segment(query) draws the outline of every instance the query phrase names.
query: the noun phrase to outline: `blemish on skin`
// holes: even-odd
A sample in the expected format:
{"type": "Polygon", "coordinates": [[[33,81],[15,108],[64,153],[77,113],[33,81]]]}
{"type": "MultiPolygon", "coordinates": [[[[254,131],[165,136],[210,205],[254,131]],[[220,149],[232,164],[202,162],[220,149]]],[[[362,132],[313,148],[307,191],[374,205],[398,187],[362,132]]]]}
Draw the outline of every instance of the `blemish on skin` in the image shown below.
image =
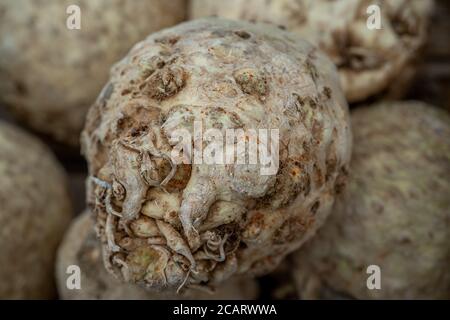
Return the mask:
{"type": "Polygon", "coordinates": [[[155,43],[158,43],[168,45],[174,45],[179,41],[180,37],[178,36],[166,36],[161,38],[155,39],[155,43]]]}
{"type": "Polygon", "coordinates": [[[239,36],[240,38],[244,39],[248,39],[252,36],[249,33],[243,30],[237,30],[239,31],[235,31],[235,34],[239,36]]]}
{"type": "Polygon", "coordinates": [[[121,95],[123,96],[127,95],[131,93],[131,90],[129,89],[124,89],[123,91],[122,89],[121,95]]]}

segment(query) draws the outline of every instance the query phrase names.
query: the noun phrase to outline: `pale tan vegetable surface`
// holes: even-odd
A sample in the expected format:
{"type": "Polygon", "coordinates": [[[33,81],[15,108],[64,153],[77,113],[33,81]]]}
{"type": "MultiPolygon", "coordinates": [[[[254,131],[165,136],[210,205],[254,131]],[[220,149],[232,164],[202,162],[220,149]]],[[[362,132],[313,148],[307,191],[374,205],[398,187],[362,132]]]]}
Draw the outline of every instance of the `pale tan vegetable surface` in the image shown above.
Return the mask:
{"type": "Polygon", "coordinates": [[[387,94],[393,97],[398,97],[404,94],[416,70],[417,59],[426,39],[426,31],[433,2],[429,0],[342,0],[338,1],[320,0],[273,0],[269,1],[251,0],[230,0],[226,1],[206,0],[191,0],[190,15],[192,19],[214,15],[226,18],[268,22],[284,26],[289,30],[297,33],[326,52],[338,67],[344,91],[349,102],[357,102],[376,95],[387,94]],[[369,5],[378,5],[380,12],[381,30],[370,30],[367,26],[367,22],[374,12],[366,13],[369,5]]]}
{"type": "Polygon", "coordinates": [[[51,135],[57,140],[75,145],[79,145],[79,135],[83,127],[85,115],[107,78],[110,66],[125,54],[134,43],[150,33],[183,21],[186,9],[184,0],[148,0],[144,1],[136,0],[126,1],[116,0],[4,0],[0,2],[0,100],[18,117],[36,131],[51,135]],[[69,17],[65,9],[70,5],[78,5],[81,10],[81,30],[71,30],[66,27],[66,21],[69,17]]]}
{"type": "Polygon", "coordinates": [[[450,196],[450,117],[447,112],[419,102],[393,102],[357,109],[351,117],[354,136],[354,149],[348,187],[336,204],[332,214],[325,225],[311,241],[297,255],[295,274],[297,278],[298,287],[304,298],[318,298],[323,285],[359,299],[377,298],[392,299],[450,299],[450,196]],[[381,290],[369,290],[365,283],[369,276],[366,272],[368,265],[378,265],[381,270],[381,290]]]}
{"type": "Polygon", "coordinates": [[[0,273],[0,299],[49,299],[55,297],[55,288],[53,278],[53,270],[56,248],[71,217],[71,208],[68,194],[66,177],[62,168],[47,148],[39,141],[19,129],[0,121],[0,273]]]}
{"type": "Polygon", "coordinates": [[[90,172],[88,201],[93,210],[105,253],[105,264],[108,270],[122,280],[168,291],[189,287],[218,285],[236,274],[259,275],[272,271],[286,254],[297,248],[319,228],[331,210],[335,195],[345,181],[350,154],[351,138],[347,104],[340,88],[335,68],[325,56],[295,35],[274,27],[217,19],[206,19],[183,24],[154,34],[135,46],[125,58],[112,69],[110,81],[90,110],[82,141],[90,172]],[[170,140],[173,130],[184,128],[192,135],[194,119],[201,121],[204,129],[279,129],[279,168],[274,175],[260,175],[261,165],[212,164],[175,165],[168,155],[177,141],[170,140]]]}
{"type": "Polygon", "coordinates": [[[255,280],[250,279],[246,280],[240,279],[230,282],[221,287],[215,292],[208,293],[203,291],[191,290],[183,295],[169,295],[161,293],[149,292],[135,285],[122,283],[112,277],[104,268],[101,256],[101,248],[100,243],[96,237],[94,230],[94,222],[90,214],[86,211],[75,220],[66,235],[64,240],[59,249],[56,268],[57,272],[58,288],[61,299],[78,299],[125,300],[129,299],[144,300],[177,299],[231,299],[235,300],[254,299],[258,296],[258,288],[255,280]],[[81,272],[81,289],[70,290],[67,286],[67,280],[72,273],[67,273],[68,267],[74,265],[79,267],[81,272]]]}

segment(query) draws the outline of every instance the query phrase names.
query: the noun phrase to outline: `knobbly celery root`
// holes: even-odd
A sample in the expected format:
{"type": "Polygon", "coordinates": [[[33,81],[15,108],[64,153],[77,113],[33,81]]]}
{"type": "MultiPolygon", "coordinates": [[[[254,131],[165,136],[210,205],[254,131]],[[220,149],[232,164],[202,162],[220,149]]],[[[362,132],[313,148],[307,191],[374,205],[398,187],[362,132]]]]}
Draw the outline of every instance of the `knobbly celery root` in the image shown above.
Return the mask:
{"type": "Polygon", "coordinates": [[[135,285],[123,283],[118,281],[105,271],[101,256],[101,247],[94,231],[94,222],[88,210],[75,220],[66,235],[58,251],[58,256],[56,268],[57,272],[58,288],[61,299],[94,299],[113,300],[117,299],[121,300],[125,299],[148,300],[171,299],[231,299],[236,300],[253,299],[257,298],[258,292],[256,281],[251,279],[245,280],[239,279],[226,284],[213,293],[208,293],[197,291],[190,291],[181,296],[177,296],[158,293],[151,293],[135,285]],[[66,272],[69,265],[76,265],[80,267],[81,273],[81,290],[68,290],[66,282],[69,275],[66,272]]]}
{"type": "Polygon", "coordinates": [[[351,147],[351,136],[347,105],[340,87],[335,67],[324,55],[295,35],[268,25],[256,25],[219,19],[202,19],[156,33],[136,45],[124,59],[113,67],[110,80],[89,113],[82,137],[83,150],[89,165],[88,202],[93,211],[103,247],[105,267],[120,279],[152,289],[171,291],[187,288],[216,286],[234,275],[244,274],[248,276],[264,274],[275,268],[285,255],[297,248],[316,231],[328,215],[336,194],[345,182],[351,147]],[[192,133],[193,120],[201,120],[204,128],[280,129],[279,169],[275,175],[261,176],[257,165],[209,165],[205,164],[175,165],[168,156],[174,143],[169,137],[175,128],[184,128],[192,133]]]}
{"type": "Polygon", "coordinates": [[[270,1],[250,0],[232,0],[226,1],[204,0],[191,0],[190,18],[196,18],[214,15],[234,19],[269,22],[284,26],[289,30],[299,34],[325,51],[338,67],[344,91],[349,102],[357,102],[382,93],[392,97],[398,97],[403,95],[416,70],[417,59],[425,41],[428,22],[433,2],[429,0],[348,0],[333,1],[325,0],[274,0],[270,1]],[[381,30],[368,30],[366,23],[369,17],[366,9],[371,5],[378,5],[381,10],[381,30]]]}
{"type": "Polygon", "coordinates": [[[450,298],[450,227],[450,117],[446,112],[418,102],[393,102],[356,110],[352,117],[354,140],[354,149],[348,186],[342,197],[336,203],[334,212],[326,224],[308,244],[296,254],[295,274],[301,295],[306,298],[318,298],[327,286],[333,289],[356,298],[417,299],[450,298]],[[366,272],[368,265],[378,265],[381,269],[381,290],[368,290],[366,286],[368,276],[366,272]]]}
{"type": "Polygon", "coordinates": [[[125,54],[134,43],[150,33],[175,24],[183,20],[185,13],[185,0],[157,0],[135,1],[107,0],[40,0],[1,0],[0,5],[0,101],[9,106],[11,111],[35,130],[48,134],[60,141],[75,145],[79,145],[79,135],[83,127],[85,115],[107,78],[110,66],[125,54]],[[81,10],[81,30],[69,30],[66,26],[67,15],[66,8],[70,5],[78,5],[81,10]]]}
{"type": "Polygon", "coordinates": [[[54,260],[57,246],[70,219],[71,211],[65,176],[62,169],[48,150],[38,141],[19,129],[0,121],[0,266],[0,299],[49,299],[54,297],[55,289],[53,278],[53,273],[54,260]]]}

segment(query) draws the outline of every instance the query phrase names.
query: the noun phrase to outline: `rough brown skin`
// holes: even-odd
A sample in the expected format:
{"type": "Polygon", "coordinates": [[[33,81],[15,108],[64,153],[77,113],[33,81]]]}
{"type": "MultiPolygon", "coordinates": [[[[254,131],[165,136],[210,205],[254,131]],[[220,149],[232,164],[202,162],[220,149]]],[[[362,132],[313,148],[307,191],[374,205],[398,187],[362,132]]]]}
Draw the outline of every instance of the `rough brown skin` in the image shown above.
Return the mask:
{"type": "Polygon", "coordinates": [[[151,293],[135,285],[120,282],[107,273],[104,268],[101,256],[101,247],[94,231],[94,222],[90,214],[87,210],[75,220],[66,234],[64,239],[58,251],[58,257],[56,265],[56,275],[58,283],[58,290],[61,299],[72,300],[86,299],[91,300],[149,300],[172,299],[205,299],[209,300],[222,299],[242,300],[255,299],[258,295],[258,288],[255,280],[249,279],[245,280],[239,279],[226,284],[214,292],[209,293],[195,290],[192,290],[181,295],[170,295],[159,293],[151,293]],[[76,265],[80,267],[81,273],[81,290],[71,290],[67,289],[66,283],[68,275],[66,271],[69,265],[76,265]]]}
{"type": "Polygon", "coordinates": [[[326,224],[306,246],[296,254],[295,274],[301,295],[305,298],[317,298],[323,295],[324,288],[329,287],[333,290],[361,299],[450,299],[450,197],[450,116],[443,110],[418,102],[394,102],[358,109],[352,115],[352,124],[354,136],[354,148],[348,187],[343,197],[336,201],[335,210],[326,224]],[[381,267],[381,290],[367,290],[367,267],[373,264],[381,267]]]}
{"type": "Polygon", "coordinates": [[[426,32],[433,1],[429,0],[342,0],[338,1],[322,0],[231,0],[227,1],[205,0],[191,0],[190,17],[194,19],[213,15],[233,19],[268,22],[284,26],[289,30],[297,33],[318,46],[327,53],[338,67],[344,91],[349,102],[358,102],[374,96],[384,94],[391,97],[399,97],[405,94],[407,88],[416,71],[418,58],[426,39],[426,32]],[[378,4],[381,10],[382,29],[378,30],[369,30],[365,24],[369,16],[366,11],[369,5],[378,4]]]}
{"type": "Polygon", "coordinates": [[[0,266],[0,299],[49,299],[54,297],[53,265],[57,246],[71,217],[71,209],[65,173],[49,150],[42,143],[19,129],[0,121],[0,266]]]}
{"type": "Polygon", "coordinates": [[[268,25],[257,25],[220,19],[205,19],[183,24],[154,34],[135,46],[125,58],[113,67],[110,80],[89,113],[82,137],[83,151],[89,165],[88,202],[94,213],[105,256],[105,267],[120,279],[154,289],[173,291],[188,287],[213,287],[240,273],[249,276],[264,274],[275,268],[285,255],[296,249],[319,228],[329,213],[336,193],[345,181],[351,146],[351,136],[347,105],[340,87],[335,67],[324,55],[295,35],[268,25]],[[205,130],[209,128],[278,129],[280,137],[279,168],[275,175],[260,176],[260,165],[215,165],[199,164],[174,166],[168,159],[173,142],[169,136],[176,128],[184,128],[192,133],[193,120],[201,120],[205,130]]]}
{"type": "Polygon", "coordinates": [[[156,0],[134,1],[111,0],[4,0],[0,2],[0,100],[19,118],[35,130],[50,135],[57,140],[79,146],[79,135],[83,127],[85,115],[107,78],[110,66],[125,54],[134,43],[150,33],[175,24],[184,19],[186,0],[156,0]],[[67,15],[66,8],[70,5],[78,5],[81,9],[81,30],[69,30],[66,26],[67,15]]]}

